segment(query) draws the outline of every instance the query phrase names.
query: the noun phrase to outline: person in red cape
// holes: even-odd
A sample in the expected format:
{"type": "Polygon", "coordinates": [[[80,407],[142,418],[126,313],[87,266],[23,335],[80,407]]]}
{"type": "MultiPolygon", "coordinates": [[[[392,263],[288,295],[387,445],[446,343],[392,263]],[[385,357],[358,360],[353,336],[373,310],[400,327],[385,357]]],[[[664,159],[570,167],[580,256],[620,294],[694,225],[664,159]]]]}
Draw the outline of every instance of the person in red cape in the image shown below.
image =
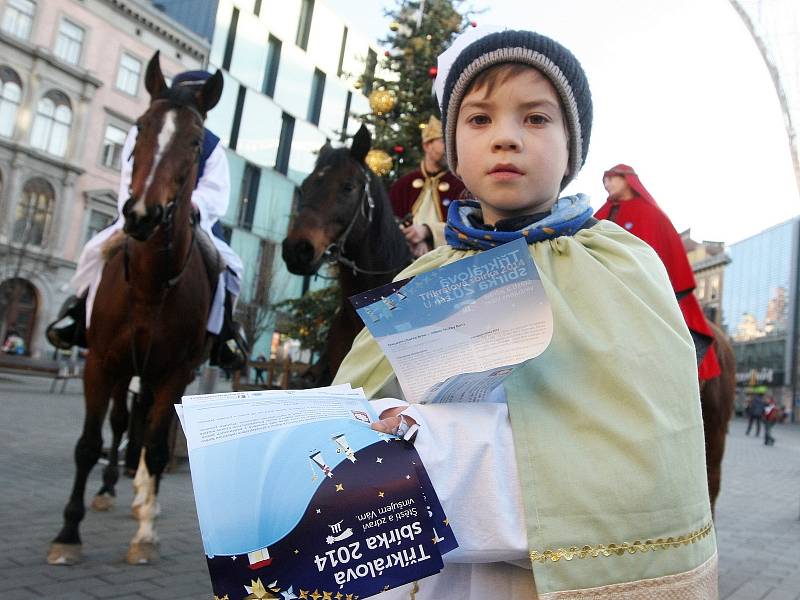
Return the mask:
{"type": "Polygon", "coordinates": [[[620,163],[604,173],[603,180],[604,186],[609,195],[607,201],[595,214],[595,218],[613,221],[650,245],[656,252],[664,264],[681,310],[696,346],[699,378],[704,381],[720,375],[720,367],[712,344],[713,334],[693,292],[696,284],[681,238],[669,219],[643,185],[632,167],[620,163]]]}

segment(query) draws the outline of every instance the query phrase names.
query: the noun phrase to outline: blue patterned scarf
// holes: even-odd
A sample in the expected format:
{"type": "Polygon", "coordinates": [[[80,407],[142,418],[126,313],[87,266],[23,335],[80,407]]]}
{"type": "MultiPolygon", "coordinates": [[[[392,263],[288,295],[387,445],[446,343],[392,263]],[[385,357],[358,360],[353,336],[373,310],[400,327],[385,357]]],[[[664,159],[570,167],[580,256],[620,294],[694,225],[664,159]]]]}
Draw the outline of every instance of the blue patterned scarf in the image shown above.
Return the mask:
{"type": "Polygon", "coordinates": [[[583,193],[558,199],[547,216],[516,231],[495,231],[477,228],[470,221],[470,215],[480,215],[480,204],[474,200],[458,201],[452,202],[449,208],[445,232],[446,241],[452,247],[458,249],[473,249],[486,250],[522,237],[526,239],[528,244],[558,237],[572,235],[581,228],[592,215],[593,211],[589,203],[589,197],[583,193]]]}

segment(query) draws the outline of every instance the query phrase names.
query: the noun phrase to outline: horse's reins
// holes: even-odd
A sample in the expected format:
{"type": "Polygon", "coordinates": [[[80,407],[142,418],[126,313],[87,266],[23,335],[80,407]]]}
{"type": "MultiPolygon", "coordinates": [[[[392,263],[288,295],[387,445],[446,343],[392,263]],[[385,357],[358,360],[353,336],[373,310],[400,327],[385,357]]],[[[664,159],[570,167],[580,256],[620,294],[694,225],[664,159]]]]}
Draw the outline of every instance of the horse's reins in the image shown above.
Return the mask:
{"type": "MultiPolygon", "coordinates": [[[[140,370],[138,365],[133,322],[133,311],[132,288],[130,278],[130,257],[129,244],[130,236],[126,235],[125,240],[123,258],[124,274],[125,280],[128,285],[129,324],[131,332],[131,355],[135,373],[138,378],[145,369],[150,357],[154,338],[152,334],[149,339],[142,366],[140,370]]],[[[159,226],[164,227],[167,240],[166,247],[162,250],[166,255],[165,265],[169,266],[173,247],[173,233],[175,207],[177,200],[185,193],[185,189],[190,180],[187,176],[173,198],[168,202],[159,226]]],[[[177,274],[166,280],[162,292],[156,313],[154,323],[158,323],[169,291],[177,285],[187,268],[197,243],[195,230],[192,226],[190,245],[182,265],[177,274]]],[[[202,126],[203,120],[202,116],[193,106],[185,104],[177,106],[189,109],[199,120],[202,126]]],[[[192,166],[199,164],[200,152],[198,148],[193,161],[192,166]]]]}
{"type": "Polygon", "coordinates": [[[328,263],[333,264],[339,263],[352,270],[354,274],[375,275],[384,275],[400,271],[405,265],[385,270],[369,270],[358,266],[355,262],[344,255],[344,251],[347,240],[355,225],[360,215],[366,219],[368,228],[372,223],[375,207],[375,202],[370,190],[371,178],[366,168],[361,167],[365,177],[364,187],[361,196],[348,225],[338,239],[326,248],[322,256],[328,263]]]}

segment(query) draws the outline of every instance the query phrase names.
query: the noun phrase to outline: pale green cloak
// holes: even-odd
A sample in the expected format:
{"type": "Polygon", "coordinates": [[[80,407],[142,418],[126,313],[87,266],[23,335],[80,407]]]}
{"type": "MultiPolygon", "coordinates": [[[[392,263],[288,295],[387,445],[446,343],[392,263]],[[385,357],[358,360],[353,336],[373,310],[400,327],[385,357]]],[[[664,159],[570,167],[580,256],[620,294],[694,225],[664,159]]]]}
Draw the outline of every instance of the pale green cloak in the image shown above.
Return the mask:
{"type": "MultiPolygon", "coordinates": [[[[598,587],[686,573],[716,558],[716,547],[707,488],[703,432],[694,346],[661,261],[649,246],[611,222],[603,221],[574,235],[536,243],[529,246],[551,304],[554,318],[554,334],[548,349],[515,371],[505,385],[525,510],[531,561],[538,594],[598,587]]],[[[394,383],[393,370],[366,328],[358,335],[334,382],[363,386],[371,398],[394,383]]],[[[448,264],[472,253],[443,246],[426,255],[398,275],[398,280],[448,264]]]]}

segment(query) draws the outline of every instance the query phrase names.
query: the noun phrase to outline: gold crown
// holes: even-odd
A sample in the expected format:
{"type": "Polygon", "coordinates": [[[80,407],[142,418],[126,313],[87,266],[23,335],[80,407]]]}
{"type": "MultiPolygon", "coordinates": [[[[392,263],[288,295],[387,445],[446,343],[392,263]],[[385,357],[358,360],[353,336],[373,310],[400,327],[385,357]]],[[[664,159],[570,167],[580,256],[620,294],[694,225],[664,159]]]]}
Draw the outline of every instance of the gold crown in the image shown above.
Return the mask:
{"type": "Polygon", "coordinates": [[[440,120],[433,116],[431,116],[428,122],[422,131],[421,135],[423,144],[429,141],[439,138],[443,138],[442,128],[442,124],[440,120]]]}

